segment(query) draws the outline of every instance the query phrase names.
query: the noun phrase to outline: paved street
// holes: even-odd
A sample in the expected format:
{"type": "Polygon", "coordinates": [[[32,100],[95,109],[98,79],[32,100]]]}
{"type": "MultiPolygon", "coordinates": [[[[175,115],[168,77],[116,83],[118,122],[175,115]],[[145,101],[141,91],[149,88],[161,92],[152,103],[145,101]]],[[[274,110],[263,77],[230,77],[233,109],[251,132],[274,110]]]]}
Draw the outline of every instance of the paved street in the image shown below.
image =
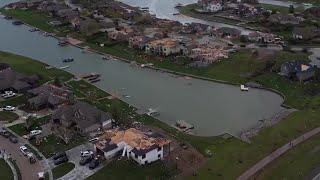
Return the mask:
{"type": "Polygon", "coordinates": [[[0,148],[1,150],[5,150],[7,154],[11,154],[11,158],[16,161],[17,166],[18,166],[21,173],[22,179],[29,180],[34,180],[38,179],[37,177],[37,173],[43,171],[43,169],[41,164],[38,160],[35,164],[30,164],[28,158],[22,155],[22,154],[19,149],[19,147],[25,143],[20,142],[16,144],[11,143],[9,140],[10,139],[5,138],[2,136],[0,136],[0,148]]]}
{"type": "Polygon", "coordinates": [[[264,158],[245,172],[240,176],[236,179],[239,180],[244,180],[248,179],[274,160],[281,156],[283,154],[302,142],[303,142],[308,139],[317,134],[320,133],[320,127],[318,127],[302,135],[288,143],[279,148],[275,151],[270,154],[266,157],[264,158]]]}

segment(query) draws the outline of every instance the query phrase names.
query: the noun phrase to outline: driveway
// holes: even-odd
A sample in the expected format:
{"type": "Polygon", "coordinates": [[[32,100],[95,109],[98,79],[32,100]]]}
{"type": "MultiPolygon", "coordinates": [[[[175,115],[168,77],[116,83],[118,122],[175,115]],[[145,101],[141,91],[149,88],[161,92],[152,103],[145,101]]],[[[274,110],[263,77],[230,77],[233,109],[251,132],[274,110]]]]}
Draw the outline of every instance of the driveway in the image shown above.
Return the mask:
{"type": "Polygon", "coordinates": [[[38,161],[34,164],[30,164],[28,158],[22,155],[22,154],[19,149],[20,146],[25,144],[20,140],[22,139],[19,139],[19,143],[15,144],[12,143],[8,140],[10,139],[5,138],[2,136],[0,136],[0,148],[1,150],[5,150],[6,153],[10,155],[12,159],[16,161],[16,163],[21,173],[22,180],[36,180],[38,179],[37,174],[39,172],[44,171],[44,169],[41,163],[37,160],[38,161]]]}
{"type": "MultiPolygon", "coordinates": [[[[93,170],[90,170],[88,166],[88,164],[85,166],[80,166],[79,164],[80,158],[81,160],[80,151],[89,150],[93,150],[93,146],[91,143],[87,143],[87,144],[80,145],[71,149],[67,151],[66,152],[67,155],[69,159],[69,162],[71,162],[75,164],[75,168],[70,172],[64,176],[58,179],[63,180],[68,180],[77,179],[75,180],[85,179],[93,174],[102,168],[102,165],[101,165],[93,170]]],[[[53,162],[51,158],[49,161],[50,168],[54,168],[55,166],[53,162]]]]}

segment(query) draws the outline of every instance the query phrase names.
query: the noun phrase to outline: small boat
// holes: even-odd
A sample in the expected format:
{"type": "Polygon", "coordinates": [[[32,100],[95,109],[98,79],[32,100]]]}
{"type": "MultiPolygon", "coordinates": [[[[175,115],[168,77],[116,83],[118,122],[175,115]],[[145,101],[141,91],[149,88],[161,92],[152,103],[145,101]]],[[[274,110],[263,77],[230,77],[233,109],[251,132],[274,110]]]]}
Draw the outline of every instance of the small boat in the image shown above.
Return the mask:
{"type": "Polygon", "coordinates": [[[28,30],[31,32],[35,32],[40,30],[37,28],[33,28],[28,30]]]}
{"type": "Polygon", "coordinates": [[[177,122],[176,120],[175,126],[182,130],[188,131],[186,130],[194,129],[194,125],[188,123],[182,120],[178,120],[177,122]]]}
{"type": "Polygon", "coordinates": [[[4,19],[9,20],[13,19],[13,17],[11,16],[5,16],[4,19]]]}
{"type": "Polygon", "coordinates": [[[132,96],[128,95],[124,95],[125,98],[130,98],[132,96]]]}
{"type": "Polygon", "coordinates": [[[180,13],[173,13],[173,15],[180,15],[180,13]]]}
{"type": "Polygon", "coordinates": [[[146,114],[150,116],[156,116],[160,115],[160,113],[154,109],[150,108],[149,108],[146,114]]]}
{"type": "Polygon", "coordinates": [[[153,66],[153,63],[149,63],[145,64],[141,64],[142,69],[143,68],[145,67],[149,67],[153,66]]]}
{"type": "Polygon", "coordinates": [[[98,79],[90,81],[91,83],[95,83],[101,81],[101,79],[98,79]]]}
{"type": "Polygon", "coordinates": [[[80,76],[85,79],[86,79],[94,77],[100,77],[100,74],[94,73],[89,73],[91,74],[85,74],[80,76]]]}
{"type": "Polygon", "coordinates": [[[70,67],[71,66],[64,66],[60,67],[60,69],[66,69],[70,67]]]}
{"type": "Polygon", "coordinates": [[[12,24],[15,25],[22,25],[24,23],[21,21],[13,21],[12,24]]]}
{"type": "Polygon", "coordinates": [[[175,5],[175,8],[179,8],[183,6],[183,4],[179,3],[175,5]]]}
{"type": "Polygon", "coordinates": [[[67,59],[63,59],[64,64],[65,63],[72,62],[75,60],[72,58],[65,58],[67,59]]]}
{"type": "Polygon", "coordinates": [[[64,46],[68,45],[68,42],[63,40],[62,40],[58,42],[59,47],[60,46],[64,46]]]}
{"type": "Polygon", "coordinates": [[[110,60],[110,57],[106,56],[102,56],[102,59],[105,60],[110,60]]]}
{"type": "Polygon", "coordinates": [[[248,91],[250,89],[247,87],[244,86],[246,85],[240,85],[241,92],[242,91],[248,91]]]}

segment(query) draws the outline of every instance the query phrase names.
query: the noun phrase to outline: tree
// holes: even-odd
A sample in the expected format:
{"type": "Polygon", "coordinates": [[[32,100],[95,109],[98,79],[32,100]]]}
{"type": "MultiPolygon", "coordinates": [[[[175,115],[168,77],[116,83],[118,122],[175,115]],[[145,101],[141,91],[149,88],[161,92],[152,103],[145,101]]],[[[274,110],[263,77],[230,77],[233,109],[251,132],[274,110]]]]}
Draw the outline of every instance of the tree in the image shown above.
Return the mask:
{"type": "Polygon", "coordinates": [[[35,125],[36,118],[35,120],[35,118],[30,116],[30,118],[29,116],[26,120],[25,126],[27,130],[31,130],[31,128],[34,124],[35,125]]]}
{"type": "Polygon", "coordinates": [[[294,7],[295,6],[291,5],[289,7],[289,13],[293,14],[294,12],[294,7]]]}
{"type": "Polygon", "coordinates": [[[53,84],[56,86],[61,87],[62,85],[62,83],[59,77],[55,77],[54,80],[53,84]]]}

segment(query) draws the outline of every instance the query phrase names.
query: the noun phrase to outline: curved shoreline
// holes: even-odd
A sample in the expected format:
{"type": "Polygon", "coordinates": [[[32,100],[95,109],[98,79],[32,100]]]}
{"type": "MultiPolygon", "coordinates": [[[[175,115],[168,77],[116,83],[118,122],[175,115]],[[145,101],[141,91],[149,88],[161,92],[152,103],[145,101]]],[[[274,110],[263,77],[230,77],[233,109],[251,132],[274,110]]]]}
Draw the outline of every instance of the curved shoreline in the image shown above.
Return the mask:
{"type": "MultiPolygon", "coordinates": [[[[157,67],[151,66],[153,67],[147,66],[146,68],[171,74],[175,75],[184,76],[188,76],[193,78],[202,80],[212,82],[230,85],[235,86],[240,86],[240,84],[222,80],[205,77],[181,72],[173,71],[168,69],[157,67]]],[[[278,94],[283,100],[281,107],[288,108],[292,108],[289,106],[284,104],[286,97],[283,93],[275,89],[270,88],[266,87],[251,87],[251,88],[263,90],[272,92],[273,93],[278,94]]],[[[119,57],[109,54],[101,52],[90,47],[88,50],[91,52],[104,56],[108,56],[113,58],[114,59],[129,63],[133,62],[131,60],[119,57]]],[[[66,37],[60,37],[53,33],[49,33],[40,29],[39,29],[41,33],[48,33],[50,37],[52,37],[58,40],[59,40],[66,37]]],[[[213,136],[201,136],[192,134],[190,135],[201,137],[217,137],[221,136],[225,134],[229,134],[233,136],[234,137],[239,138],[227,132],[226,132],[219,135],[213,136]]],[[[72,44],[68,44],[70,45],[80,49],[86,49],[84,46],[72,44]]],[[[38,28],[24,22],[23,26],[24,25],[30,28],[38,28]]],[[[171,125],[166,123],[157,118],[154,118],[166,124],[171,127],[173,126],[171,125]]],[[[91,84],[98,88],[110,94],[109,92],[96,86],[97,85],[91,84]]],[[[256,124],[260,124],[258,120],[256,124]]],[[[251,129],[251,127],[249,127],[245,129],[251,129]]],[[[122,101],[128,104],[128,103],[120,99],[122,101]]],[[[142,63],[136,63],[139,65],[142,63]]]]}

